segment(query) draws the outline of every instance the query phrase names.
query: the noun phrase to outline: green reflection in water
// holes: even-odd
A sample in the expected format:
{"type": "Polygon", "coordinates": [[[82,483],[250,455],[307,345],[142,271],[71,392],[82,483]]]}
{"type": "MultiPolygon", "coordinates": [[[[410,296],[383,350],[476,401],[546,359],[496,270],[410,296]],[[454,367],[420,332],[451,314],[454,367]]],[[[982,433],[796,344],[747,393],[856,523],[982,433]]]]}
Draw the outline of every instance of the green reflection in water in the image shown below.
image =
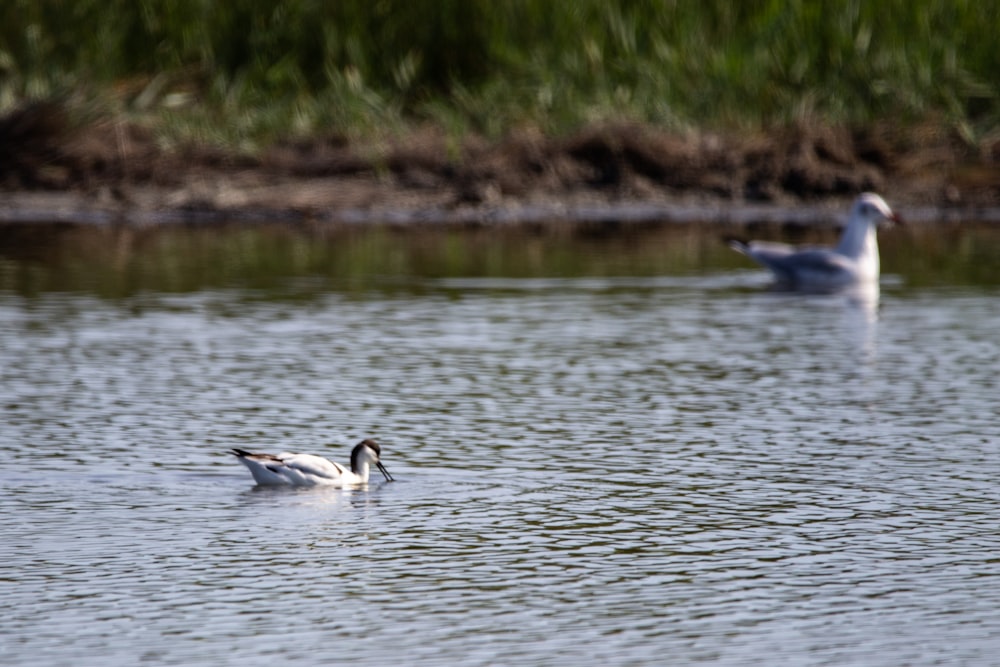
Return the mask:
{"type": "MultiPolygon", "coordinates": [[[[233,224],[228,225],[143,227],[39,224],[9,224],[0,226],[0,289],[26,296],[55,291],[85,292],[109,298],[125,297],[140,292],[188,292],[209,288],[232,287],[257,289],[288,297],[332,290],[345,291],[417,289],[422,279],[465,277],[550,277],[691,275],[754,268],[747,260],[728,249],[722,239],[726,231],[717,226],[601,223],[490,227],[447,227],[338,226],[317,224],[233,224]]],[[[970,224],[941,228],[929,226],[884,232],[881,239],[883,273],[900,275],[904,285],[1000,285],[1000,229],[970,224]]],[[[802,242],[833,243],[833,230],[781,234],[778,229],[762,229],[749,236],[802,242]]]]}

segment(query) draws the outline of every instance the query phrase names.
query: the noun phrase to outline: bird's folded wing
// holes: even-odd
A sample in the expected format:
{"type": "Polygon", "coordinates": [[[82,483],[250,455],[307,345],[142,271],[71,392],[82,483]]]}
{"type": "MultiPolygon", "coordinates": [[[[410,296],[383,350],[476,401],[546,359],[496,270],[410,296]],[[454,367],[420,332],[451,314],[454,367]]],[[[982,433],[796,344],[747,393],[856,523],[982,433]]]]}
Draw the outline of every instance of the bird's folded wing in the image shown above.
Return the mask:
{"type": "Polygon", "coordinates": [[[824,271],[837,272],[851,269],[852,263],[850,259],[841,254],[829,249],[821,249],[817,248],[790,253],[769,253],[762,251],[764,255],[759,255],[755,252],[754,256],[760,261],[780,269],[799,272],[804,271],[820,272],[824,271]]]}
{"type": "Polygon", "coordinates": [[[278,456],[285,466],[302,474],[328,478],[338,478],[347,470],[341,465],[319,456],[308,454],[295,454],[283,453],[278,456]]]}
{"type": "Polygon", "coordinates": [[[770,258],[780,258],[796,253],[796,247],[785,243],[762,241],[751,241],[744,244],[743,252],[752,256],[758,256],[770,258]]]}

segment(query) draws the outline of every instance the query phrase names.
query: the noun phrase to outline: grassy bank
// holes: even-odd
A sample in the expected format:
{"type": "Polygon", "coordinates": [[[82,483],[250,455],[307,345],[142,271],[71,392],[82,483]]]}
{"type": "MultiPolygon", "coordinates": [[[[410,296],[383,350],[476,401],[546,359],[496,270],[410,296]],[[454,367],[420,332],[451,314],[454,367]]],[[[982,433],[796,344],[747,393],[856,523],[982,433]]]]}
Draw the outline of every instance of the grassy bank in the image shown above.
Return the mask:
{"type": "Polygon", "coordinates": [[[0,8],[0,110],[26,99],[66,94],[153,122],[164,137],[251,147],[281,136],[327,134],[368,137],[426,121],[460,134],[471,131],[494,137],[524,125],[559,134],[595,121],[626,118],[669,127],[758,127],[803,118],[854,124],[875,120],[939,118],[972,138],[992,131],[1000,120],[1000,55],[994,33],[1000,22],[1000,6],[994,3],[951,0],[816,3],[806,0],[672,2],[645,0],[550,2],[539,0],[382,0],[178,1],[86,0],[7,0],[0,8]]]}

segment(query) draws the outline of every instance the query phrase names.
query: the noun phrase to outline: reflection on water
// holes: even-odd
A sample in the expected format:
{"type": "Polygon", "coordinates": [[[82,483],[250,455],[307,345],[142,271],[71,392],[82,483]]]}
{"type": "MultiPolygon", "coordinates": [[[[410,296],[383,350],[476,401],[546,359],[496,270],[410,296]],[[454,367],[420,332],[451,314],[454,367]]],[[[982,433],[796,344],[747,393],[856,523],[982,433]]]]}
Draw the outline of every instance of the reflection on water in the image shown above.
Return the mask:
{"type": "MultiPolygon", "coordinates": [[[[408,289],[414,278],[507,277],[596,277],[696,275],[722,270],[748,269],[748,262],[722,242],[728,228],[718,226],[635,224],[622,226],[593,223],[546,227],[502,226],[494,228],[413,228],[312,225],[250,225],[191,227],[103,227],[0,224],[0,289],[29,296],[50,291],[82,291],[108,297],[130,296],[143,291],[184,292],[233,286],[262,289],[268,296],[299,297],[315,292],[400,288],[400,277],[408,289]]],[[[1000,227],[967,225],[941,228],[927,226],[888,230],[880,236],[884,285],[906,284],[911,286],[1000,285],[1000,227]]],[[[829,244],[837,239],[835,230],[801,230],[783,240],[829,244]]],[[[779,230],[754,229],[754,236],[778,238],[779,230]]]]}
{"type": "Polygon", "coordinates": [[[100,268],[101,247],[18,254],[6,248],[0,261],[0,440],[6,444],[0,510],[3,514],[4,661],[13,664],[318,664],[648,664],[708,662],[715,664],[989,664],[1000,647],[996,464],[1000,307],[997,280],[942,282],[949,276],[986,275],[982,267],[921,277],[906,270],[924,260],[885,256],[883,294],[806,295],[768,292],[766,276],[709,249],[714,241],[665,235],[631,240],[534,237],[519,252],[512,237],[491,248],[484,237],[296,239],[236,232],[231,252],[222,236],[149,239],[123,252],[119,266],[100,268]],[[396,481],[354,490],[254,488],[228,447],[316,451],[341,460],[353,441],[376,436],[396,481]],[[647,249],[652,237],[667,247],[662,255],[647,249]]]}

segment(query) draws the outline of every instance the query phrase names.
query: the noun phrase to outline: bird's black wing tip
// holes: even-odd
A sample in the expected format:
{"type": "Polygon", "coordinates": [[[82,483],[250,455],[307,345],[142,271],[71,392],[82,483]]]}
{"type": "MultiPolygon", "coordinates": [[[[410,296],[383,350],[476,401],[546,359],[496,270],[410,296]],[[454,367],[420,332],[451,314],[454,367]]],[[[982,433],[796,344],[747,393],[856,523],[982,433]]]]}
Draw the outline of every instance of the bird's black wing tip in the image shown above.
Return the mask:
{"type": "Polygon", "coordinates": [[[749,241],[735,236],[727,236],[722,239],[728,246],[739,251],[745,251],[749,246],[749,241]]]}

